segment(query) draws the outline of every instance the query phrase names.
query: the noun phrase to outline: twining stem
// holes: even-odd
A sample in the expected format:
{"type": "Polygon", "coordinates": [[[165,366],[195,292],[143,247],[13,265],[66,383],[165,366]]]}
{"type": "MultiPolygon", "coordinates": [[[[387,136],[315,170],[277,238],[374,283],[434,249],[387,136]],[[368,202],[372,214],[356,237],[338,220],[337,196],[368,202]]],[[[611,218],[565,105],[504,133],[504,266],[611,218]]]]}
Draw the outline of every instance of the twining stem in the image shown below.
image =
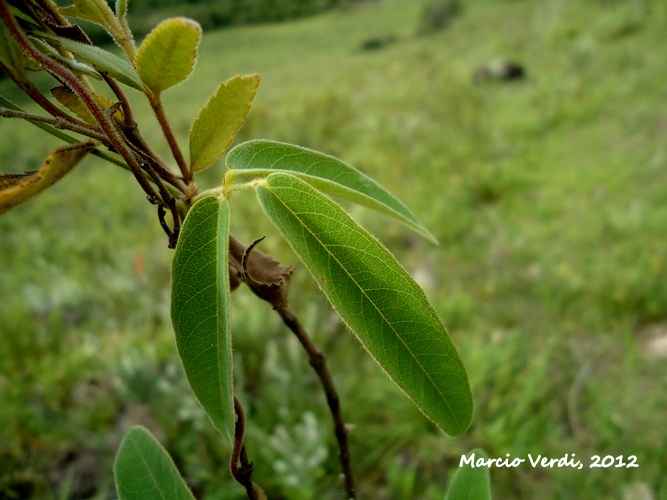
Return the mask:
{"type": "Polygon", "coordinates": [[[353,474],[351,469],[350,456],[347,435],[347,429],[344,422],[340,405],[340,401],[332,377],[327,367],[325,357],[318,349],[293,312],[286,306],[275,309],[288,327],[295,335],[309,356],[309,362],[315,371],[323,387],[334,424],[334,431],[338,444],[340,461],[345,483],[345,487],[348,499],[356,499],[356,494],[353,474]]]}
{"type": "Polygon", "coordinates": [[[252,478],[253,464],[248,459],[244,444],[245,420],[245,414],[242,405],[238,399],[234,396],[234,407],[236,415],[236,419],[234,437],[234,444],[232,452],[230,468],[233,478],[245,488],[249,500],[260,500],[261,490],[257,485],[252,482],[252,478]]]}

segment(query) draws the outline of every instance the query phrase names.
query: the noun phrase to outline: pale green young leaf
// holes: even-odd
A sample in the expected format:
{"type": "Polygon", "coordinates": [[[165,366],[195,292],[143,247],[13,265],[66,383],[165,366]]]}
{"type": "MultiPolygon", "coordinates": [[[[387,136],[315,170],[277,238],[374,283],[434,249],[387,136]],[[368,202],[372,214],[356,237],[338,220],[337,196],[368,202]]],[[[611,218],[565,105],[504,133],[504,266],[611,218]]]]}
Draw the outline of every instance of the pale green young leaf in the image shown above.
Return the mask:
{"type": "Polygon", "coordinates": [[[73,5],[61,8],[60,11],[63,15],[91,21],[104,27],[112,33],[117,24],[117,20],[113,12],[105,0],[73,0],[73,5]]]}
{"type": "Polygon", "coordinates": [[[263,177],[273,172],[284,172],[296,175],[321,191],[346,198],[395,218],[431,241],[437,242],[433,235],[425,228],[404,204],[376,182],[353,167],[332,156],[294,145],[266,140],[252,140],[234,147],[227,155],[226,162],[229,171],[227,175],[242,182],[249,177],[263,177]]]}
{"type": "Polygon", "coordinates": [[[420,288],[386,248],[348,216],[338,205],[305,182],[290,174],[275,173],[256,185],[258,198],[263,209],[303,262],[340,316],[356,335],[362,344],[388,375],[415,403],[423,413],[447,433],[458,436],[468,428],[472,412],[472,401],[466,371],[444,327],[420,288]]]}
{"type": "Polygon", "coordinates": [[[95,46],[85,44],[61,37],[44,33],[40,33],[41,37],[57,41],[63,48],[69,51],[101,72],[106,72],[112,77],[127,85],[139,90],[143,89],[142,88],[141,82],[134,68],[127,59],[119,57],[108,51],[95,46]]]}
{"type": "Polygon", "coordinates": [[[137,51],[136,63],[137,71],[141,79],[152,92],[157,95],[163,91],[186,80],[193,71],[202,32],[200,25],[194,20],[180,17],[165,20],[150,32],[137,51]]]}
{"type": "Polygon", "coordinates": [[[180,475],[173,461],[166,450],[152,435],[148,430],[140,426],[136,426],[131,429],[124,438],[118,451],[114,465],[114,476],[118,495],[121,500],[141,500],[156,498],[179,500],[193,500],[194,497],[183,479],[180,475]]]}
{"type": "Polygon", "coordinates": [[[200,171],[206,168],[222,156],[241,127],[248,113],[260,82],[260,75],[254,75],[236,76],[227,81],[222,83],[201,110],[193,123],[189,134],[190,154],[190,167],[193,172],[200,171]]]}
{"type": "Polygon", "coordinates": [[[126,18],[127,14],[128,6],[128,0],[116,0],[115,7],[116,16],[119,20],[122,19],[126,18]]]}
{"type": "MultiPolygon", "coordinates": [[[[489,468],[485,466],[478,467],[474,465],[466,464],[462,464],[454,475],[446,493],[445,500],[491,500],[490,479],[489,468]]],[[[472,455],[474,463],[481,458],[486,460],[487,458],[483,451],[479,449],[474,449],[468,456],[472,455]]]]}
{"type": "Polygon", "coordinates": [[[189,383],[195,395],[217,428],[231,444],[233,435],[235,416],[233,406],[232,355],[229,315],[229,276],[228,267],[229,245],[229,206],[227,200],[214,196],[205,196],[194,204],[188,213],[182,227],[172,264],[172,290],[171,317],[175,332],[178,351],[189,383]]]}

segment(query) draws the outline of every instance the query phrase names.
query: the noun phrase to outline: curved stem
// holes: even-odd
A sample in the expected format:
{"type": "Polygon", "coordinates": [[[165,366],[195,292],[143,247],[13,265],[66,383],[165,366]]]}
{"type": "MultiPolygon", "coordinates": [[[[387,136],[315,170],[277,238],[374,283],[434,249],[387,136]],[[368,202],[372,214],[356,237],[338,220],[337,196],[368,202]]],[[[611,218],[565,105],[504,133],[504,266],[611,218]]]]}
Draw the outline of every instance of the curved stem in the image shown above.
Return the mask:
{"type": "Polygon", "coordinates": [[[238,399],[234,396],[234,407],[236,415],[236,420],[234,438],[234,444],[232,452],[230,467],[232,475],[236,481],[245,488],[249,500],[259,500],[258,492],[262,492],[257,485],[252,482],[252,478],[253,464],[248,459],[243,441],[245,429],[245,414],[242,405],[238,399]]]}
{"type": "Polygon", "coordinates": [[[348,499],[356,499],[356,494],[353,473],[352,473],[346,427],[343,418],[339,398],[333,380],[327,367],[325,357],[318,349],[295,315],[288,306],[284,306],[276,309],[276,310],[290,330],[294,333],[308,354],[310,364],[317,374],[325,393],[334,424],[334,431],[338,444],[340,461],[345,483],[346,494],[348,499]]]}

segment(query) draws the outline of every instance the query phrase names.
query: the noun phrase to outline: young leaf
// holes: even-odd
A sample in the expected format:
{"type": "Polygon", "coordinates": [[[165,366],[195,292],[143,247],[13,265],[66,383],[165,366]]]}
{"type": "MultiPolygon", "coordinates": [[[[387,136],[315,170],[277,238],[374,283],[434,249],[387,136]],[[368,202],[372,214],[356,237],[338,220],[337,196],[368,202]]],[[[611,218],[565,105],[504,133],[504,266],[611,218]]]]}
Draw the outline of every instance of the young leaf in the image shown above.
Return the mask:
{"type": "Polygon", "coordinates": [[[406,206],[373,180],[349,165],[334,157],[312,150],[289,144],[266,140],[252,140],[234,147],[227,155],[226,163],[232,178],[252,176],[263,177],[273,172],[284,172],[291,173],[308,182],[319,190],[350,199],[355,202],[369,207],[397,219],[421,235],[436,243],[436,239],[417,219],[406,206]]]}
{"type": "Polygon", "coordinates": [[[197,51],[201,36],[201,27],[196,21],[185,18],[172,18],[162,22],[147,36],[137,51],[136,64],[137,70],[141,79],[152,92],[157,95],[163,91],[186,80],[190,75],[194,67],[197,56],[197,51]]]}
{"type": "Polygon", "coordinates": [[[158,498],[180,500],[194,500],[194,497],[178,471],[173,461],[167,452],[148,430],[137,425],[131,429],[124,438],[118,451],[114,465],[114,474],[118,495],[121,500],[143,500],[149,498],[158,498]]]}
{"type": "Polygon", "coordinates": [[[235,417],[233,406],[232,355],[229,314],[229,206],[227,201],[214,196],[207,196],[194,203],[184,222],[175,252],[172,267],[172,293],[171,314],[178,350],[191,388],[216,427],[231,444],[233,436],[235,417]]]}
{"type": "Polygon", "coordinates": [[[80,162],[86,154],[93,150],[96,145],[92,140],[70,146],[66,146],[55,150],[47,157],[39,170],[18,174],[10,174],[0,175],[0,214],[1,214],[30,199],[62,178],[80,162]]]}
{"type": "Polygon", "coordinates": [[[349,217],[338,205],[292,174],[275,173],[270,175],[256,187],[261,206],[301,259],[333,306],[372,356],[399,387],[411,398],[424,414],[450,435],[458,435],[465,431],[471,419],[472,401],[466,371],[445,329],[420,288],[389,252],[374,238],[349,217]]]}
{"type": "Polygon", "coordinates": [[[83,0],[73,0],[73,5],[61,8],[60,10],[63,15],[70,17],[74,17],[90,21],[100,25],[111,31],[117,25],[117,21],[112,10],[105,1],[83,0]]]}
{"type": "Polygon", "coordinates": [[[189,134],[190,154],[190,167],[193,172],[205,169],[222,156],[244,122],[260,83],[260,75],[236,76],[227,81],[222,83],[201,110],[193,123],[189,134]]]}
{"type": "Polygon", "coordinates": [[[112,77],[127,85],[139,90],[143,89],[141,83],[135,70],[127,59],[121,58],[110,52],[95,46],[85,44],[61,37],[44,33],[39,33],[41,37],[56,41],[65,49],[77,56],[84,61],[90,64],[99,71],[106,72],[112,77]]]}
{"type": "MultiPolygon", "coordinates": [[[[476,467],[471,465],[463,465],[458,469],[454,475],[446,493],[445,500],[491,500],[489,468],[484,466],[480,467],[476,467]]],[[[476,449],[471,452],[474,460],[481,458],[486,460],[486,456],[480,449],[476,449]]]]}

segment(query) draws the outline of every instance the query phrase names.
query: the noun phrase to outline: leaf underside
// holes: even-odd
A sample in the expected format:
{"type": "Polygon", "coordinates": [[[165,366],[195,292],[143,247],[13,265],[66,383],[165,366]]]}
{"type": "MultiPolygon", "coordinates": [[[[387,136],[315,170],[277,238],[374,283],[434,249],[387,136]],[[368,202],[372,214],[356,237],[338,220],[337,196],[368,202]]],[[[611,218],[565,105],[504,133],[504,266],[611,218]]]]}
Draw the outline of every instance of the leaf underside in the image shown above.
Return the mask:
{"type": "Polygon", "coordinates": [[[172,264],[172,296],[171,315],[176,337],[177,348],[189,383],[195,395],[215,426],[231,444],[233,435],[235,418],[233,406],[232,353],[229,320],[229,206],[227,201],[214,196],[206,196],[193,205],[184,221],[172,264]]]}
{"type": "Polygon", "coordinates": [[[190,19],[180,17],[165,20],[156,27],[146,38],[137,51],[136,63],[137,71],[141,79],[153,93],[157,94],[186,80],[193,71],[197,56],[197,52],[201,37],[201,28],[197,22],[190,19]]]}
{"type": "Polygon", "coordinates": [[[257,188],[257,196],[263,209],[303,262],[340,316],[352,330],[369,353],[424,414],[450,435],[460,435],[468,427],[472,412],[472,401],[466,371],[445,329],[420,288],[389,252],[374,238],[349,217],[338,205],[306,183],[293,175],[278,173],[269,175],[257,188]]]}
{"type": "Polygon", "coordinates": [[[222,83],[201,110],[192,125],[189,135],[190,157],[190,167],[193,172],[200,171],[206,168],[222,156],[232,141],[245,120],[260,83],[260,75],[254,75],[236,76],[227,81],[222,83]]]}

